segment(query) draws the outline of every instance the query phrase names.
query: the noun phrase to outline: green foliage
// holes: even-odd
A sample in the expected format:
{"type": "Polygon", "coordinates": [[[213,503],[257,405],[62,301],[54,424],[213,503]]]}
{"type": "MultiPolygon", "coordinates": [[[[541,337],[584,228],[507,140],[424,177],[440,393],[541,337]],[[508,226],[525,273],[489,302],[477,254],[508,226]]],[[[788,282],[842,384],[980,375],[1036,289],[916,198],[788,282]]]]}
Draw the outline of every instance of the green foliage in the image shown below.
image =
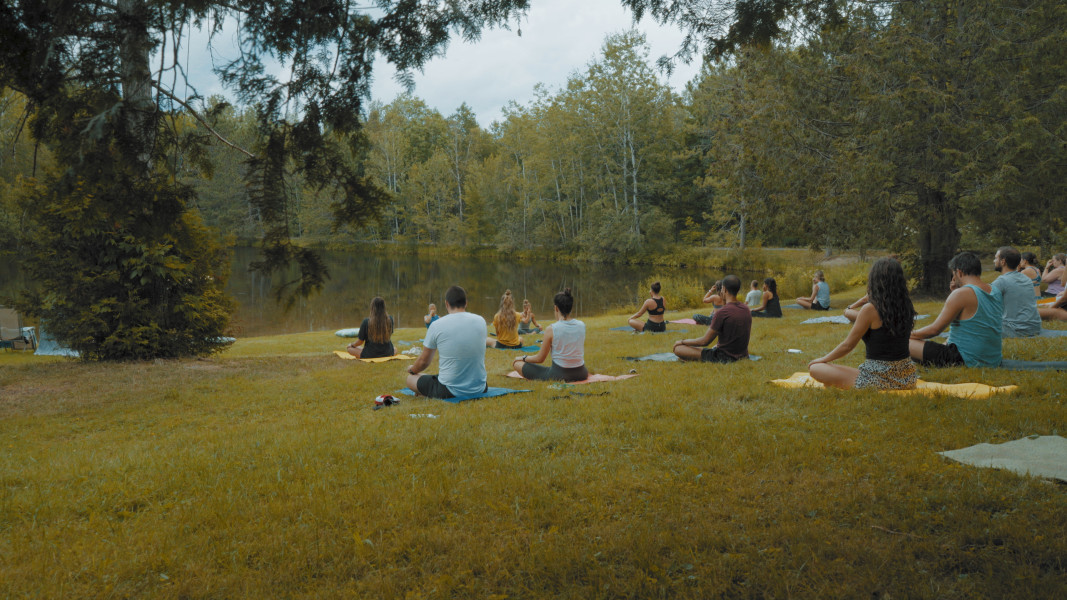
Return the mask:
{"type": "Polygon", "coordinates": [[[49,178],[31,187],[23,201],[37,224],[23,265],[38,288],[24,294],[17,304],[26,312],[40,319],[55,338],[76,350],[86,359],[140,359],[208,354],[222,348],[220,340],[234,306],[222,291],[228,267],[227,257],[196,215],[186,210],[191,191],[160,173],[147,179],[129,171],[123,163],[104,153],[94,157],[93,165],[111,167],[86,174],[90,179],[69,175],[49,178]]]}

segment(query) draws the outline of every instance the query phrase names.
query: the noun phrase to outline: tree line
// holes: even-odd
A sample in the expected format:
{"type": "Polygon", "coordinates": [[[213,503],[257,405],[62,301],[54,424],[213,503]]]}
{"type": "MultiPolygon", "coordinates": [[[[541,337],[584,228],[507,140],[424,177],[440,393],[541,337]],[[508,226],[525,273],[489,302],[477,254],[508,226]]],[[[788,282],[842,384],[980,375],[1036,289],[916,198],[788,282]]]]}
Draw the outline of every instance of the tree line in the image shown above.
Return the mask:
{"type": "MultiPolygon", "coordinates": [[[[800,29],[764,47],[749,47],[708,65],[683,94],[674,94],[658,77],[642,35],[632,31],[608,36],[599,55],[555,91],[541,85],[527,105],[512,102],[487,130],[465,104],[446,117],[412,94],[369,105],[362,131],[367,143],[362,155],[349,157],[388,194],[379,217],[337,227],[330,196],[294,177],[288,230],[296,237],[324,243],[381,242],[549,250],[594,260],[651,260],[679,245],[743,247],[752,243],[846,249],[889,248],[901,255],[924,290],[941,291],[947,284],[946,260],[960,248],[989,249],[1005,243],[1058,251],[1063,249],[1067,148],[1067,62],[1063,54],[1067,7],[1055,1],[992,3],[939,0],[920,3],[856,3],[845,7],[843,25],[812,32],[800,29]]],[[[242,182],[249,162],[222,143],[209,146],[214,177],[191,168],[183,175],[197,191],[196,205],[209,226],[250,241],[263,235],[262,219],[242,182]]],[[[260,142],[253,107],[237,107],[212,99],[212,125],[230,141],[251,147],[260,142]]],[[[6,210],[5,225],[14,222],[13,212],[6,210]]]]}
{"type": "MultiPolygon", "coordinates": [[[[307,77],[283,83],[264,75],[253,48],[226,69],[236,103],[213,97],[198,110],[148,76],[147,49],[210,6],[197,4],[190,13],[136,12],[150,5],[139,0],[115,5],[137,18],[106,21],[104,36],[86,38],[98,51],[69,52],[69,66],[55,60],[58,35],[77,36],[96,13],[75,12],[60,26],[18,28],[34,13],[7,15],[4,31],[22,41],[1,52],[0,137],[0,246],[11,249],[42,239],[30,256],[57,259],[60,247],[71,261],[119,261],[124,281],[158,278],[161,297],[171,298],[190,260],[206,282],[219,261],[203,249],[175,259],[177,248],[203,245],[199,219],[218,232],[263,243],[267,270],[291,260],[300,263],[302,293],[316,289],[325,274],[314,254],[288,242],[293,238],[338,244],[363,241],[549,250],[596,260],[653,260],[684,245],[744,247],[754,243],[859,249],[887,247],[899,253],[923,290],[941,292],[947,284],[946,260],[960,248],[989,249],[1005,243],[1062,251],[1067,179],[1067,5],[1055,0],[987,2],[960,0],[783,3],[774,15],[747,15],[747,2],[717,30],[699,17],[706,0],[664,3],[630,0],[624,3],[689,31],[681,55],[704,48],[705,68],[681,95],[660,82],[641,34],[626,31],[606,38],[600,54],[556,90],[541,86],[529,104],[512,103],[487,130],[465,104],[446,117],[411,95],[386,104],[358,102],[366,72],[325,57],[335,41],[338,54],[366,63],[364,49],[325,26],[311,34],[297,14],[225,6],[249,16],[254,36],[274,30],[294,36],[267,36],[271,43],[300,48],[292,59],[308,67],[307,77]],[[124,31],[141,30],[165,32],[130,46],[124,31]],[[81,248],[68,248],[71,231],[79,232],[81,248]],[[42,60],[25,60],[26,47],[42,60]]],[[[445,37],[417,38],[415,55],[391,44],[393,21],[362,33],[403,65],[419,65],[445,37]]],[[[517,0],[479,16],[479,23],[497,22],[526,4],[517,0]]],[[[72,274],[54,293],[87,284],[72,274]]],[[[211,285],[198,283],[181,293],[193,297],[211,285]]],[[[461,13],[439,15],[463,23],[461,13]]]]}

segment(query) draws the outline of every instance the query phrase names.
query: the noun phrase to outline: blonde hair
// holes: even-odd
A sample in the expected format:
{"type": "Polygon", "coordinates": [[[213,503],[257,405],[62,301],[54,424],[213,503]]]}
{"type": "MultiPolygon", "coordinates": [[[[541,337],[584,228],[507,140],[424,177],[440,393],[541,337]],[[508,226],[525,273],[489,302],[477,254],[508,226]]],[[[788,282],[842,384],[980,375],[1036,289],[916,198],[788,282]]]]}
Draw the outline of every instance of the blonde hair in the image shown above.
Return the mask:
{"type": "Polygon", "coordinates": [[[507,289],[501,299],[499,309],[497,313],[505,329],[509,331],[517,329],[518,325],[517,321],[515,308],[511,290],[507,289]]]}

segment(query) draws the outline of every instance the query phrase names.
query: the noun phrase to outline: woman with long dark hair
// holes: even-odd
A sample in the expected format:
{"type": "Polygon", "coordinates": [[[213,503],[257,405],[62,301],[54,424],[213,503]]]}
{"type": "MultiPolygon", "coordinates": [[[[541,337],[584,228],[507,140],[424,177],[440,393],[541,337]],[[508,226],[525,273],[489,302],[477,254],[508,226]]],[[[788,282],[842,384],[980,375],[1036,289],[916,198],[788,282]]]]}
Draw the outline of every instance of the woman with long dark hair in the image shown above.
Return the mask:
{"type": "Polygon", "coordinates": [[[914,324],[915,311],[908,292],[903,270],[899,262],[891,258],[882,258],[875,262],[870,269],[867,287],[869,302],[860,308],[857,318],[846,339],[829,353],[808,363],[811,377],[826,385],[840,388],[915,389],[918,372],[909,354],[909,340],[914,324]],[[866,359],[858,369],[842,365],[831,364],[833,360],[844,357],[852,351],[862,338],[866,348],[866,359]]]}
{"type": "Polygon", "coordinates": [[[555,296],[553,301],[556,321],[545,329],[544,340],[538,353],[533,356],[521,356],[513,362],[513,367],[527,379],[574,381],[580,381],[588,378],[589,374],[584,362],[585,323],[571,317],[574,301],[569,287],[555,296]],[[552,355],[552,367],[540,366],[547,358],[550,350],[552,355]]]}
{"type": "Polygon", "coordinates": [[[769,277],[764,280],[762,297],[760,305],[755,307],[750,307],[753,317],[766,317],[779,318],[783,317],[777,289],[776,281],[773,277],[769,277]]]}
{"type": "Polygon", "coordinates": [[[394,329],[394,322],[392,316],[387,314],[384,299],[380,297],[374,297],[370,305],[370,316],[362,321],[359,330],[358,339],[347,347],[348,353],[357,358],[376,358],[394,356],[395,350],[390,338],[394,329]]]}

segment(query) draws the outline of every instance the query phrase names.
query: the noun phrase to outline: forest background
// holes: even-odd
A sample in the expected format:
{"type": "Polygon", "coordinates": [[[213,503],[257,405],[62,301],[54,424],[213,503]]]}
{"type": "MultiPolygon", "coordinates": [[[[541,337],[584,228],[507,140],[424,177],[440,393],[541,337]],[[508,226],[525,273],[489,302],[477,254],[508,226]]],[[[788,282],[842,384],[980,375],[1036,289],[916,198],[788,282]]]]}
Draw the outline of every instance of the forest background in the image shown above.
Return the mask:
{"type": "MultiPolygon", "coordinates": [[[[1047,251],[1063,249],[1067,190],[1067,10],[1058,2],[994,3],[941,1],[900,4],[888,11],[863,2],[850,8],[847,25],[816,32],[800,30],[769,47],[750,49],[707,67],[681,96],[660,82],[643,37],[635,31],[607,37],[601,53],[557,90],[543,86],[529,105],[513,104],[486,130],[465,104],[446,116],[411,95],[369,105],[364,131],[370,143],[364,168],[390,195],[380,221],[337,227],[330,207],[336,199],[293,181],[290,234],[306,243],[343,247],[358,242],[537,250],[585,260],[699,263],[701,255],[685,248],[803,245],[833,249],[889,248],[901,254],[927,287],[942,290],[939,264],[961,247],[988,250],[1008,242],[1047,251]]],[[[177,173],[197,190],[196,207],[206,223],[235,244],[249,244],[263,236],[263,225],[246,187],[246,157],[216,140],[210,148],[213,175],[190,165],[177,173]]],[[[0,248],[16,251],[32,230],[13,187],[51,165],[49,151],[25,133],[25,98],[6,89],[0,105],[0,248]]],[[[260,143],[253,106],[232,106],[219,96],[207,100],[212,127],[233,143],[250,149],[260,143]]],[[[182,127],[198,127],[187,114],[182,127]]]]}
{"type": "MultiPolygon", "coordinates": [[[[513,104],[486,130],[465,104],[446,116],[412,95],[366,105],[358,134],[366,143],[346,157],[349,169],[386,194],[361,196],[359,209],[338,220],[338,198],[318,181],[306,181],[284,152],[270,153],[278,129],[263,129],[263,114],[279,112],[279,105],[237,104],[212,96],[196,114],[186,105],[172,104],[169,135],[179,141],[208,125],[215,135],[194,152],[176,142],[156,161],[195,192],[188,199],[195,213],[230,245],[292,238],[302,246],[346,247],[361,243],[474,250],[525,251],[586,260],[707,264],[716,247],[741,248],[762,244],[859,250],[886,248],[901,255],[920,291],[943,293],[948,284],[947,260],[961,248],[988,251],[1007,243],[1038,250],[1043,258],[1066,247],[1067,185],[1067,6],[1054,0],[988,3],[969,0],[825,3],[839,11],[837,19],[784,19],[774,38],[727,53],[710,52],[701,75],[679,96],[661,82],[642,35],[631,30],[607,37],[599,55],[557,89],[543,85],[528,105],[513,104]],[[253,160],[233,147],[258,149],[253,160]]],[[[37,143],[24,95],[4,89],[0,109],[0,249],[18,252],[39,235],[40,212],[43,196],[24,192],[37,178],[71,159],[54,160],[54,144],[37,143]]],[[[299,143],[300,123],[294,123],[292,139],[299,143]]]]}

